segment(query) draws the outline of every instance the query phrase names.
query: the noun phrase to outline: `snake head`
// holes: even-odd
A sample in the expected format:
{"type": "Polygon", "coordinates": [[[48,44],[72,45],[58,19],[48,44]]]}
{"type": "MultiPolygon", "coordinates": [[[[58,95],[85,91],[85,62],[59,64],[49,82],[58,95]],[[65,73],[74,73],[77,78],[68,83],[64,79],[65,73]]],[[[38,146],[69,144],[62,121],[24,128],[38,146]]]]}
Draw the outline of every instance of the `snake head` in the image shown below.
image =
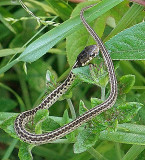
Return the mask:
{"type": "Polygon", "coordinates": [[[78,55],[77,59],[76,63],[77,61],[76,66],[76,67],[80,67],[85,65],[90,61],[96,56],[99,54],[99,47],[96,45],[92,45],[85,47],[85,49],[78,55]]]}

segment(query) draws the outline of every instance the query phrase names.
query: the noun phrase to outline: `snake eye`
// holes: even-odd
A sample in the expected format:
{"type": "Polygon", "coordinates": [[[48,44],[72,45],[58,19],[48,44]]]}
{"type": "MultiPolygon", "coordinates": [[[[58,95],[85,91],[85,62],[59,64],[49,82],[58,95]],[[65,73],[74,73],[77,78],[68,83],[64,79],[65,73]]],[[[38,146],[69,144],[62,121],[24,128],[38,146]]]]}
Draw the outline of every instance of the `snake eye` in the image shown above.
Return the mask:
{"type": "Polygon", "coordinates": [[[99,49],[96,45],[93,45],[85,47],[85,49],[78,55],[77,59],[78,67],[84,66],[84,65],[94,58],[97,54],[99,50],[99,49]]]}

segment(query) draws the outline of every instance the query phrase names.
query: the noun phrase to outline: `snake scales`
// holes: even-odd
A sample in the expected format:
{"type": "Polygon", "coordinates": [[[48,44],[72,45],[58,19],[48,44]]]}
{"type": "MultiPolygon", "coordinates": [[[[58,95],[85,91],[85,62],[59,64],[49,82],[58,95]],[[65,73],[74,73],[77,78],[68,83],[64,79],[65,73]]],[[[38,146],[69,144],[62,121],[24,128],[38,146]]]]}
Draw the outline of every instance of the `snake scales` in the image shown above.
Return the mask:
{"type": "Polygon", "coordinates": [[[113,63],[108,52],[105,47],[103,43],[95,32],[88,24],[85,20],[83,16],[84,11],[95,5],[91,5],[82,9],[80,13],[80,16],[83,23],[86,28],[97,43],[97,45],[95,45],[87,46],[79,55],[72,69],[78,67],[84,66],[98,54],[99,50],[100,49],[108,71],[110,84],[110,94],[108,98],[101,104],[89,110],[85,113],[69,123],[55,130],[48,133],[38,134],[31,133],[29,132],[25,129],[25,125],[33,118],[38,110],[43,109],[47,109],[53,105],[59,98],[61,96],[66,92],[71,85],[74,79],[75,79],[75,75],[71,72],[70,73],[65,81],[47,96],[36,108],[20,113],[17,117],[14,123],[14,127],[17,134],[19,138],[28,143],[37,145],[44,144],[49,142],[60,138],[71,132],[83,124],[97,115],[107,110],[113,106],[116,100],[117,96],[117,83],[114,68],[113,63]]]}

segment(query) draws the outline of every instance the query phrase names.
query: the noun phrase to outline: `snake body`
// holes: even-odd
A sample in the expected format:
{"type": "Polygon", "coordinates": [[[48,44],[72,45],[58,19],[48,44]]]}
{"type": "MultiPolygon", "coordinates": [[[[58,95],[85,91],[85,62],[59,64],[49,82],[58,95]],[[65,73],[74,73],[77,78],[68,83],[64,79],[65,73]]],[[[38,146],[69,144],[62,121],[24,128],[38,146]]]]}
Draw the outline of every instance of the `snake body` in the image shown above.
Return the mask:
{"type": "Polygon", "coordinates": [[[101,104],[91,109],[85,113],[69,123],[55,130],[48,133],[40,134],[36,134],[28,132],[25,128],[25,126],[35,115],[38,110],[43,109],[47,109],[53,105],[59,98],[62,95],[66,92],[71,85],[74,79],[75,79],[75,75],[71,72],[70,73],[66,80],[46,97],[40,105],[33,109],[20,113],[17,117],[14,123],[14,127],[17,134],[19,138],[25,142],[32,144],[38,145],[47,143],[49,142],[60,138],[71,132],[83,124],[97,115],[110,108],[113,106],[116,100],[117,96],[117,83],[113,64],[109,54],[106,49],[99,37],[97,35],[92,28],[88,25],[83,16],[84,11],[95,5],[91,5],[81,10],[80,16],[84,25],[91,35],[94,38],[98,45],[92,45],[87,47],[81,52],[77,58],[76,62],[72,68],[80,67],[85,65],[98,54],[99,50],[100,49],[107,68],[109,74],[110,88],[110,94],[108,98],[101,104]]]}

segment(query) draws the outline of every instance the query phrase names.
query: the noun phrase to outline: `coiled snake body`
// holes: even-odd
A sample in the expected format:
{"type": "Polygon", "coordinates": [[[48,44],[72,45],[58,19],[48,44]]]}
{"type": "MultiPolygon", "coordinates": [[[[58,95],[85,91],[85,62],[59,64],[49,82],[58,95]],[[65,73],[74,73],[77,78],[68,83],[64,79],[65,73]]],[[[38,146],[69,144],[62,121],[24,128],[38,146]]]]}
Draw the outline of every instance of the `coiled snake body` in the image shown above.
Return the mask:
{"type": "Polygon", "coordinates": [[[20,139],[21,139],[25,142],[38,145],[40,144],[44,144],[62,137],[71,132],[83,124],[97,115],[110,108],[113,106],[116,100],[117,96],[117,83],[113,65],[111,58],[105,47],[100,39],[91,27],[88,25],[83,16],[83,11],[95,5],[91,5],[87,7],[82,9],[80,15],[84,25],[90,33],[91,35],[96,41],[98,45],[92,45],[87,47],[81,52],[77,58],[76,62],[73,67],[73,68],[80,67],[85,65],[98,54],[99,50],[100,49],[107,68],[109,74],[110,88],[110,94],[108,98],[101,104],[91,109],[71,122],[55,130],[48,133],[40,134],[36,134],[28,132],[25,128],[25,126],[28,122],[30,120],[34,117],[37,111],[41,109],[47,109],[53,105],[59,98],[60,96],[64,94],[71,85],[74,79],[75,79],[75,75],[71,72],[70,73],[66,80],[51,93],[46,97],[40,105],[33,109],[23,112],[19,114],[15,121],[14,126],[16,132],[20,139]]]}

